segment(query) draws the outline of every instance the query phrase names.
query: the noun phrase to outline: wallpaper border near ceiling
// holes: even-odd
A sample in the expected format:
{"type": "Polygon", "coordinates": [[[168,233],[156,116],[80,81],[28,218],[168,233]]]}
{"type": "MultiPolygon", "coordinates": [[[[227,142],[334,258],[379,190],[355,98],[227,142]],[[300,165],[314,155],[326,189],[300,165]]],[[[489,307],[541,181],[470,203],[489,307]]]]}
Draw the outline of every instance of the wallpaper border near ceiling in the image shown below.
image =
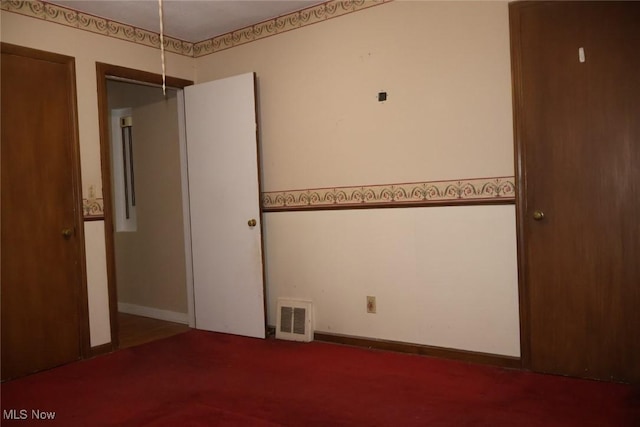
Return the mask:
{"type": "Polygon", "coordinates": [[[459,204],[470,205],[475,204],[498,203],[510,204],[515,202],[515,177],[499,177],[389,184],[308,189],[262,192],[262,206],[264,212],[275,211],[331,209],[346,208],[420,206],[444,204],[459,204]]]}
{"type": "MultiPolygon", "coordinates": [[[[159,33],[157,33],[114,21],[98,17],[61,6],[37,0],[32,1],[26,0],[2,0],[0,7],[3,11],[12,12],[78,29],[119,39],[154,48],[160,48],[159,33]]],[[[193,48],[195,44],[170,37],[164,37],[164,43],[166,51],[176,53],[184,56],[193,57],[193,48]]]]}
{"type": "MultiPolygon", "coordinates": [[[[199,42],[193,43],[165,36],[164,45],[166,51],[189,57],[200,57],[282,33],[393,1],[394,0],[331,0],[324,3],[249,26],[199,42]]],[[[40,0],[0,0],[0,10],[15,13],[115,38],[158,49],[160,45],[160,38],[158,33],[92,15],[40,0]]]]}
{"type": "Polygon", "coordinates": [[[194,57],[200,57],[282,33],[301,28],[310,25],[393,1],[394,0],[333,0],[323,3],[253,25],[193,44],[194,57]]]}

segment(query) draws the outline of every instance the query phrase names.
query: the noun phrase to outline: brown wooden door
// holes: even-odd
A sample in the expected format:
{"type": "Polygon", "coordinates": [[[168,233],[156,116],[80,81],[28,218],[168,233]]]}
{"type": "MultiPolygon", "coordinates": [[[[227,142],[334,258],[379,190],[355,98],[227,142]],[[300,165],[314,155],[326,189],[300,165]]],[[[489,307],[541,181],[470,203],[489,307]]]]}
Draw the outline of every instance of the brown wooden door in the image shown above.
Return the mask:
{"type": "Polygon", "coordinates": [[[534,2],[510,4],[519,187],[519,209],[523,360],[535,371],[589,378],[640,381],[640,2],[534,2]]]}
{"type": "Polygon", "coordinates": [[[75,78],[73,58],[2,44],[1,75],[1,246],[1,334],[2,380],[13,378],[79,359],[87,342],[86,290],[83,278],[84,257],[79,185],[75,104],[75,78]]]}

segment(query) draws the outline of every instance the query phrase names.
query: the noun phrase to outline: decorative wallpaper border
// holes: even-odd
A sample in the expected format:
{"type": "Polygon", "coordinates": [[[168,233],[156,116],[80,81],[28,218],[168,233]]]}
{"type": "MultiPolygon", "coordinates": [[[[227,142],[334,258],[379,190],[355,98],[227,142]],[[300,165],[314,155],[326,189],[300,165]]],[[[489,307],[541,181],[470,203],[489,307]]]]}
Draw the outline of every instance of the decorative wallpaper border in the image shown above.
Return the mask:
{"type": "MultiPolygon", "coordinates": [[[[263,192],[261,196],[263,211],[310,210],[371,207],[410,206],[422,206],[429,205],[501,203],[510,204],[515,202],[515,177],[494,177],[470,179],[359,186],[354,186],[263,192]]],[[[104,200],[100,198],[83,198],[83,212],[85,221],[104,220],[104,200]]]]}
{"type": "Polygon", "coordinates": [[[101,198],[83,198],[83,212],[84,220],[87,221],[104,220],[104,200],[101,198]]]}
{"type": "Polygon", "coordinates": [[[265,212],[271,211],[328,209],[337,208],[376,207],[414,205],[418,206],[444,204],[514,203],[515,199],[515,177],[495,177],[458,180],[421,182],[360,186],[351,186],[327,188],[263,192],[262,197],[262,205],[265,212]]]}
{"type": "MultiPolygon", "coordinates": [[[[1,0],[0,9],[43,20],[123,40],[154,48],[160,49],[160,38],[158,33],[142,29],[129,25],[109,20],[81,12],[58,5],[36,0],[1,0]]],[[[193,58],[193,48],[194,44],[171,37],[164,37],[164,46],[166,51],[193,58]]]]}
{"type": "MultiPolygon", "coordinates": [[[[194,43],[164,36],[165,51],[195,58],[203,56],[327,20],[393,1],[394,0],[330,0],[330,1],[220,35],[213,38],[194,43]]],[[[0,0],[0,10],[15,13],[111,37],[158,49],[160,48],[160,38],[158,33],[77,11],[58,5],[39,0],[0,0]]]]}
{"type": "Polygon", "coordinates": [[[394,1],[392,0],[332,0],[285,15],[249,26],[209,39],[194,44],[194,57],[200,57],[265,38],[324,21],[351,13],[394,1]]]}

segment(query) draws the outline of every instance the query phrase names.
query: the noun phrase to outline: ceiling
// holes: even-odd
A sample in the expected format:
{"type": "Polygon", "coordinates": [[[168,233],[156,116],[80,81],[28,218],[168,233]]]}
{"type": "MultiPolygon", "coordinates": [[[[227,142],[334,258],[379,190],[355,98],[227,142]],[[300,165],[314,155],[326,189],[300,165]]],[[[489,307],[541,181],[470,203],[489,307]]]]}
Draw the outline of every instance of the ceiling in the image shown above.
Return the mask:
{"type": "MultiPolygon", "coordinates": [[[[163,18],[164,34],[181,40],[195,43],[276,17],[324,2],[315,0],[192,0],[163,0],[163,18]]],[[[48,0],[48,2],[107,19],[155,32],[159,32],[159,12],[158,0],[48,0]]]]}

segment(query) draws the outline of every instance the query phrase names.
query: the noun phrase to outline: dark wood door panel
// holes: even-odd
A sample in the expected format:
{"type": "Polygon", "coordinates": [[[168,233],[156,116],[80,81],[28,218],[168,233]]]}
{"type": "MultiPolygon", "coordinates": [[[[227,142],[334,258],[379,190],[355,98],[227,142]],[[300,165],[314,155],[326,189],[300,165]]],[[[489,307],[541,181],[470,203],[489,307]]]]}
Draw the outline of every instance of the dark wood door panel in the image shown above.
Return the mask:
{"type": "Polygon", "coordinates": [[[2,87],[1,173],[2,185],[1,200],[2,278],[1,322],[2,344],[2,379],[14,378],[81,358],[86,332],[84,326],[86,322],[86,297],[82,272],[83,257],[80,218],[76,151],[75,104],[72,59],[64,57],[51,60],[51,55],[40,55],[32,51],[3,44],[1,65],[2,87]],[[68,236],[62,235],[65,228],[72,233],[68,236]]]}
{"type": "Polygon", "coordinates": [[[636,313],[640,302],[640,220],[640,77],[640,25],[640,2],[535,2],[511,5],[517,145],[520,182],[519,215],[523,318],[523,339],[530,367],[537,371],[592,378],[634,381],[640,380],[640,316],[636,313]],[[541,220],[534,220],[536,210],[545,213],[541,220]],[[580,47],[584,53],[584,61],[580,59],[580,47]]]}

